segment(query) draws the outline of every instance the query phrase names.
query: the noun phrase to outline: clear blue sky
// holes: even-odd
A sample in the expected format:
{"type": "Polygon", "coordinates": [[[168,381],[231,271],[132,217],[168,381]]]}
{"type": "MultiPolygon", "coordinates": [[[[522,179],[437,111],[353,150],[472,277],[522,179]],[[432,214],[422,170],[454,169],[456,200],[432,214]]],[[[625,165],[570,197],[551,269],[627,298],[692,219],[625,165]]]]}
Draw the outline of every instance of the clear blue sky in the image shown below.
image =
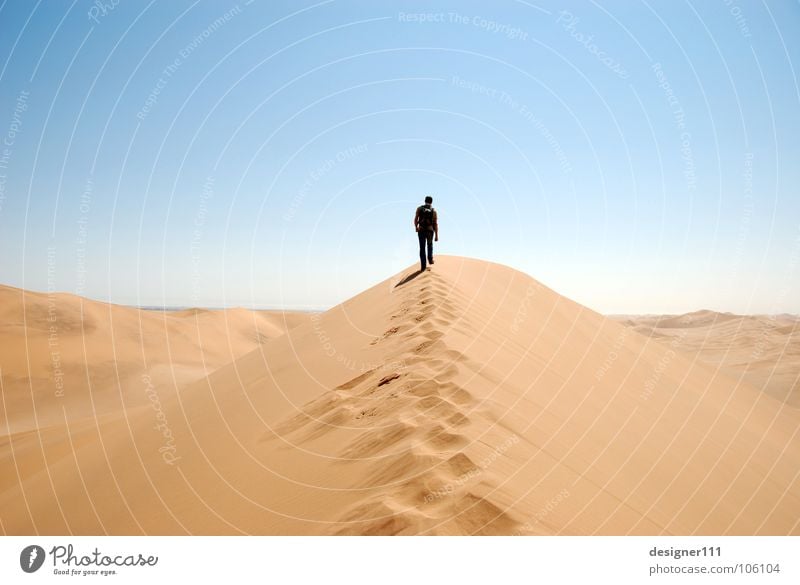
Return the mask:
{"type": "Polygon", "coordinates": [[[5,0],[0,8],[0,283],[38,290],[60,290],[125,304],[326,308],[417,261],[417,242],[411,226],[415,206],[432,193],[441,221],[440,253],[480,257],[516,267],[571,298],[602,312],[680,312],[704,308],[741,312],[800,312],[800,4],[796,1],[634,1],[561,3],[510,1],[290,1],[190,2],[5,0]]]}

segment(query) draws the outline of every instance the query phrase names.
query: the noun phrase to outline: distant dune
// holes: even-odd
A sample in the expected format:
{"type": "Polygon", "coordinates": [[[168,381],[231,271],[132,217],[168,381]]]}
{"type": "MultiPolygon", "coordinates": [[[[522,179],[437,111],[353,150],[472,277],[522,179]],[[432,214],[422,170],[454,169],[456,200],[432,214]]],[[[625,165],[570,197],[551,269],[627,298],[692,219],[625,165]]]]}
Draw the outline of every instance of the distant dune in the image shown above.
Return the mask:
{"type": "Polygon", "coordinates": [[[129,307],[98,302],[72,295],[36,293],[0,285],[0,375],[3,387],[3,400],[0,404],[0,433],[27,431],[71,420],[97,416],[143,405],[149,401],[143,376],[174,393],[175,389],[210,372],[256,348],[265,341],[283,334],[288,329],[310,319],[310,314],[238,309],[210,311],[190,310],[176,312],[144,311],[129,307]]]}
{"type": "MultiPolygon", "coordinates": [[[[660,340],[656,341],[571,301],[524,274],[499,265],[457,257],[438,257],[433,270],[419,274],[410,269],[293,328],[175,392],[173,384],[152,377],[149,393],[159,400],[66,425],[55,423],[6,436],[0,448],[0,511],[3,529],[10,534],[681,534],[800,534],[798,412],[746,380],[740,380],[660,340]]],[[[92,306],[92,332],[103,360],[116,358],[107,347],[113,327],[117,359],[134,361],[151,340],[138,334],[140,313],[119,313],[114,309],[92,306]]],[[[204,351],[224,359],[236,341],[251,334],[217,324],[219,334],[202,336],[204,351]]],[[[171,344],[198,341],[181,327],[148,355],[162,355],[165,368],[181,355],[171,344]]],[[[80,299],[63,312],[63,323],[72,323],[75,351],[81,352],[80,299]]],[[[5,359],[21,377],[26,371],[24,354],[5,359]]],[[[35,350],[38,369],[47,370],[46,345],[35,350]]],[[[38,390],[53,400],[52,383],[38,390]]],[[[157,320],[153,324],[169,330],[173,325],[157,320]]],[[[10,410],[13,419],[29,411],[10,410]]]]}
{"type": "Polygon", "coordinates": [[[800,408],[800,317],[786,314],[746,316],[704,310],[680,315],[634,315],[614,316],[620,321],[634,328],[637,332],[670,345],[678,350],[715,366],[737,379],[742,378],[793,408],[800,408]]]}

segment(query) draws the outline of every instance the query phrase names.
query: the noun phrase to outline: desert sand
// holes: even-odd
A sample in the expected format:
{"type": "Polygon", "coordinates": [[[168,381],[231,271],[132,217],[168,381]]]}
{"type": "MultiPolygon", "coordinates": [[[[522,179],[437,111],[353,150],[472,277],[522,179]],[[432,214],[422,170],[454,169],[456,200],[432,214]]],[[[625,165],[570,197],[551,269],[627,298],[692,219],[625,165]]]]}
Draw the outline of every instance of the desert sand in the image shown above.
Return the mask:
{"type": "MultiPolygon", "coordinates": [[[[14,396],[13,409],[6,401],[7,430],[0,446],[0,519],[7,534],[653,534],[800,534],[800,412],[734,369],[722,368],[680,348],[575,303],[524,274],[496,264],[457,257],[438,257],[433,270],[418,274],[411,268],[298,325],[236,357],[231,339],[250,338],[251,316],[234,325],[216,321],[211,335],[165,335],[163,317],[155,315],[153,339],[136,336],[143,313],[132,310],[127,320],[82,309],[93,318],[97,360],[111,364],[106,410],[81,417],[86,395],[68,383],[61,397],[54,394],[47,349],[6,349],[13,334],[3,339],[3,376],[38,379],[32,421],[29,395],[14,396]],[[231,361],[186,384],[154,376],[150,355],[160,355],[163,368],[178,363],[178,343],[231,361]],[[121,359],[135,388],[121,389],[113,371],[121,359]],[[36,420],[40,411],[61,413],[65,420],[36,420]],[[153,342],[145,368],[141,353],[153,342]]],[[[61,337],[60,345],[82,359],[85,319],[72,313],[73,338],[61,337]]]]}
{"type": "Polygon", "coordinates": [[[64,293],[37,293],[0,285],[0,370],[3,387],[3,400],[0,404],[0,434],[35,430],[47,426],[116,412],[148,403],[143,377],[147,376],[156,385],[178,387],[202,377],[311,317],[308,313],[273,311],[250,311],[245,309],[164,311],[145,310],[99,302],[64,293]]]}
{"type": "Polygon", "coordinates": [[[634,315],[614,316],[620,321],[644,335],[658,340],[721,369],[736,379],[743,378],[772,396],[796,408],[800,408],[800,317],[793,315],[740,315],[704,310],[678,315],[634,315]]]}

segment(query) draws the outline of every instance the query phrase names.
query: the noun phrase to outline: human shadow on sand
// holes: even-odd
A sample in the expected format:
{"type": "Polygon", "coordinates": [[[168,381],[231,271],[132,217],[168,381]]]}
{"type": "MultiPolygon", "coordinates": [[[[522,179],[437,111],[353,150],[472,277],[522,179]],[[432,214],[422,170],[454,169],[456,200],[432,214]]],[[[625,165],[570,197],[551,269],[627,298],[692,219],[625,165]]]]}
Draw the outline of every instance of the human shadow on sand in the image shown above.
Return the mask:
{"type": "Polygon", "coordinates": [[[396,284],[394,288],[397,288],[409,282],[414,279],[418,276],[424,272],[421,270],[417,270],[407,275],[401,280],[396,284]]]}

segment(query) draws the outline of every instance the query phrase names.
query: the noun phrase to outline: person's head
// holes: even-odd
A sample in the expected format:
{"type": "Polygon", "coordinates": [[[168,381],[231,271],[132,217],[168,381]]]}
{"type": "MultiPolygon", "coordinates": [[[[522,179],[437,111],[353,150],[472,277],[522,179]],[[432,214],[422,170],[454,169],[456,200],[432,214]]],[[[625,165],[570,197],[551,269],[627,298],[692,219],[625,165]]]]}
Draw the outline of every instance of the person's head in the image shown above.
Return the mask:
{"type": "Polygon", "coordinates": [[[434,199],[430,196],[426,196],[424,201],[426,205],[431,205],[433,200],[434,199]]]}

